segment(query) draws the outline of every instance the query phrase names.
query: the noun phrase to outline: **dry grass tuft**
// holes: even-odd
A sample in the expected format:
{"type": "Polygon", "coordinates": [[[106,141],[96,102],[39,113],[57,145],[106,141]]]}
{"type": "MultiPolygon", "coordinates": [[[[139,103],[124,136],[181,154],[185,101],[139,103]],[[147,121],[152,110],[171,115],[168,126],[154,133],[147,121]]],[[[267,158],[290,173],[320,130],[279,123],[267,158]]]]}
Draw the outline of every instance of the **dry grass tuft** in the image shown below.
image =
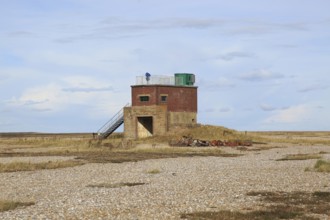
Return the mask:
{"type": "Polygon", "coordinates": [[[181,135],[190,136],[197,139],[207,140],[220,139],[229,139],[236,138],[244,136],[237,131],[223,127],[219,126],[206,125],[202,125],[195,128],[185,130],[179,134],[181,135]]]}
{"type": "Polygon", "coordinates": [[[251,192],[247,194],[250,196],[258,196],[263,201],[272,203],[272,207],[277,207],[283,210],[289,208],[294,211],[305,215],[312,214],[321,214],[330,215],[330,192],[321,192],[319,191],[311,193],[307,192],[302,192],[299,191],[295,192],[251,192]]]}
{"type": "Polygon", "coordinates": [[[151,169],[153,170],[148,170],[147,173],[150,174],[158,174],[162,172],[158,169],[151,169]]]}
{"type": "Polygon", "coordinates": [[[243,141],[252,139],[251,136],[245,134],[245,132],[241,132],[231,129],[226,128],[221,126],[203,125],[199,125],[191,128],[179,128],[175,129],[170,132],[165,136],[155,136],[136,141],[136,143],[148,143],[152,144],[159,143],[168,143],[171,141],[180,139],[184,136],[192,137],[193,139],[208,140],[208,141],[215,140],[241,140],[243,141]]]}
{"type": "Polygon", "coordinates": [[[11,210],[15,209],[19,207],[23,207],[30,206],[36,204],[33,202],[20,202],[6,201],[0,200],[0,212],[8,211],[11,210]]]}
{"type": "Polygon", "coordinates": [[[76,159],[82,159],[89,162],[96,163],[113,163],[134,162],[141,161],[151,159],[159,159],[170,158],[185,157],[204,156],[227,157],[237,157],[242,155],[240,154],[231,154],[225,153],[220,150],[214,148],[212,149],[202,149],[180,148],[167,148],[161,149],[154,148],[156,149],[137,149],[121,151],[111,151],[97,152],[81,153],[76,159]]]}
{"type": "Polygon", "coordinates": [[[330,161],[320,160],[318,160],[315,165],[314,168],[317,172],[330,172],[330,161]]]}
{"type": "Polygon", "coordinates": [[[252,220],[250,219],[257,220],[268,220],[289,219],[293,219],[298,216],[301,216],[301,214],[296,212],[286,211],[274,209],[275,210],[261,210],[248,212],[230,211],[225,210],[213,212],[198,212],[185,214],[181,214],[180,218],[192,220],[207,219],[211,219],[216,220],[220,219],[227,220],[252,220]]]}
{"type": "Polygon", "coordinates": [[[0,164],[0,172],[9,172],[28,171],[32,171],[46,169],[56,169],[61,168],[72,167],[82,165],[85,163],[81,161],[67,160],[69,161],[60,161],[52,162],[52,161],[41,163],[35,163],[21,162],[17,162],[2,164],[0,164]]]}
{"type": "Polygon", "coordinates": [[[132,182],[134,183],[128,182],[122,182],[118,183],[108,183],[94,184],[86,186],[88,187],[105,188],[118,188],[127,186],[130,187],[134,186],[145,185],[145,183],[137,182],[132,182]]]}
{"type": "Polygon", "coordinates": [[[237,211],[233,212],[224,210],[212,212],[198,212],[181,214],[181,218],[188,219],[217,219],[240,220],[248,220],[252,219],[257,220],[267,220],[292,219],[315,220],[320,219],[312,216],[315,215],[330,215],[330,192],[316,192],[312,193],[306,192],[262,192],[251,192],[246,195],[251,196],[257,196],[261,201],[265,202],[260,210],[244,212],[237,211]]]}
{"type": "Polygon", "coordinates": [[[329,154],[329,152],[324,151],[320,151],[319,154],[329,154]]]}
{"type": "Polygon", "coordinates": [[[76,156],[76,159],[81,159],[88,162],[97,163],[112,163],[135,162],[150,159],[157,159],[170,158],[185,157],[204,156],[227,157],[235,157],[242,156],[242,154],[232,154],[226,153],[217,148],[169,148],[165,148],[131,149],[116,149],[110,150],[107,148],[90,148],[89,150],[79,151],[64,151],[36,152],[6,152],[0,153],[0,157],[18,157],[31,156],[29,157],[38,156],[76,156]]]}
{"type": "Polygon", "coordinates": [[[317,154],[290,154],[283,158],[276,160],[279,161],[296,160],[305,160],[316,159],[320,159],[321,157],[321,155],[317,154]]]}
{"type": "Polygon", "coordinates": [[[295,132],[281,131],[268,131],[264,132],[248,132],[248,134],[252,137],[254,137],[252,139],[256,141],[268,142],[277,143],[285,143],[299,145],[329,145],[330,143],[330,132],[326,131],[322,132],[314,131],[299,131],[295,132]]]}

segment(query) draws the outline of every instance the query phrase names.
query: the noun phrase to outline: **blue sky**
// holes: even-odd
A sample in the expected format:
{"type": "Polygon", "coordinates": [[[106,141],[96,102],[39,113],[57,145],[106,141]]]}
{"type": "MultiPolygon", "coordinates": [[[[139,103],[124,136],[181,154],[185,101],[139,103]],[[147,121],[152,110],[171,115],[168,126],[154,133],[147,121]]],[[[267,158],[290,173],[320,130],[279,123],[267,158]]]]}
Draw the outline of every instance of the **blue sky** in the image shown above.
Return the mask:
{"type": "Polygon", "coordinates": [[[225,1],[207,0],[154,1],[144,0],[2,0],[0,11],[0,132],[36,131],[41,132],[94,132],[116,113],[123,106],[130,101],[130,85],[135,84],[135,77],[149,72],[153,75],[172,75],[178,72],[195,73],[199,92],[198,123],[220,125],[239,130],[330,130],[330,1],[326,0],[252,0],[248,1],[240,0],[225,1]]]}

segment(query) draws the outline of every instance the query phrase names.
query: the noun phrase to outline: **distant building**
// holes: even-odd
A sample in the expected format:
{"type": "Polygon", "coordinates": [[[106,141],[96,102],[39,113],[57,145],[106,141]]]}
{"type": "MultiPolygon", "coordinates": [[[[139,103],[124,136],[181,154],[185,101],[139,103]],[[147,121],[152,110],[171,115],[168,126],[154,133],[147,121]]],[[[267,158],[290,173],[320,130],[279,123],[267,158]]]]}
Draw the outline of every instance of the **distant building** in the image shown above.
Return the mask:
{"type": "Polygon", "coordinates": [[[146,76],[137,77],[136,85],[131,85],[131,107],[124,107],[124,131],[125,137],[134,139],[147,137],[155,135],[163,135],[172,129],[179,126],[187,127],[196,125],[197,121],[197,87],[194,86],[195,80],[195,75],[187,73],[178,73],[173,76],[154,76],[146,72],[146,76]]]}

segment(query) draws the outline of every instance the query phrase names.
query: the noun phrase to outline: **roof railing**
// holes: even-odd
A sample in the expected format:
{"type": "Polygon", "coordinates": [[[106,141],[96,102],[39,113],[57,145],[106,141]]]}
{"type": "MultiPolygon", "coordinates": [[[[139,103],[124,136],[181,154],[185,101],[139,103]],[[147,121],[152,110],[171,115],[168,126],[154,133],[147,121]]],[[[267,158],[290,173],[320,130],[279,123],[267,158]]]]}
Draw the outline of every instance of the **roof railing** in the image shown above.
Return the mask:
{"type": "Polygon", "coordinates": [[[147,76],[137,76],[136,79],[136,85],[175,85],[175,77],[173,76],[167,76],[155,75],[151,75],[148,81],[146,77],[147,76]]]}

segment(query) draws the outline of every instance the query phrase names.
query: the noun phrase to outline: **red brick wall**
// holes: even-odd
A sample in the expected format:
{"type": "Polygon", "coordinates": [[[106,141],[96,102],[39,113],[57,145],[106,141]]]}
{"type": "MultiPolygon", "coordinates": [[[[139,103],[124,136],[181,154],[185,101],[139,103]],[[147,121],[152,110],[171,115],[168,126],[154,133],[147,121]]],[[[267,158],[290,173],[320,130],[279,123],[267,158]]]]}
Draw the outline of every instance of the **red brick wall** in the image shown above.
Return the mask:
{"type": "Polygon", "coordinates": [[[145,85],[143,86],[132,86],[132,106],[139,106],[162,105],[167,105],[168,111],[177,112],[197,112],[197,87],[183,86],[178,86],[156,85],[145,85]],[[149,95],[149,102],[140,102],[140,95],[149,95]],[[161,100],[161,95],[167,95],[167,102],[162,104],[161,100]]]}

